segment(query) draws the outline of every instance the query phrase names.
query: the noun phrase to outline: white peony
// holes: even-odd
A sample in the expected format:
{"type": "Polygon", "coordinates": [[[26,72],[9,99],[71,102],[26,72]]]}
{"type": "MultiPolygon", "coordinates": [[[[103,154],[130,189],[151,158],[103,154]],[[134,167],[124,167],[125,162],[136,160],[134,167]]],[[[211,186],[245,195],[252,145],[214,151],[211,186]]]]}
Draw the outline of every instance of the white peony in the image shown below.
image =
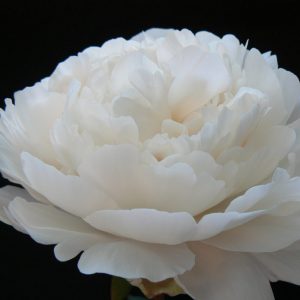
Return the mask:
{"type": "Polygon", "coordinates": [[[0,220],[29,235],[38,243],[55,244],[55,256],[62,261],[69,260],[83,251],[78,264],[80,271],[86,274],[105,273],[122,277],[141,285],[141,281],[156,283],[172,278],[191,298],[210,300],[273,299],[269,281],[283,280],[300,285],[300,237],[300,83],[295,75],[277,66],[276,56],[253,49],[249,50],[230,34],[220,38],[208,32],[197,32],[154,29],[142,33],[127,41],[121,38],[110,40],[101,47],[92,47],[58,65],[53,75],[32,86],[14,94],[15,104],[7,98],[5,111],[1,111],[0,130],[0,167],[2,174],[13,182],[21,184],[25,189],[7,186],[0,190],[0,220]]]}

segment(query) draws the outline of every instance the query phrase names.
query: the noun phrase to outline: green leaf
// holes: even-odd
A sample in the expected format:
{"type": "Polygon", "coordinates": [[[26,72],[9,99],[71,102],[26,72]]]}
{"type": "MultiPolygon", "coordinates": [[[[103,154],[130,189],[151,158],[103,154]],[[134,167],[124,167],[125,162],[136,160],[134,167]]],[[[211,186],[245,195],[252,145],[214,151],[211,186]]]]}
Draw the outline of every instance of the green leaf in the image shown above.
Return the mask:
{"type": "Polygon", "coordinates": [[[112,277],[111,284],[111,300],[126,300],[127,297],[131,289],[131,286],[128,281],[122,278],[118,277],[112,277]]]}

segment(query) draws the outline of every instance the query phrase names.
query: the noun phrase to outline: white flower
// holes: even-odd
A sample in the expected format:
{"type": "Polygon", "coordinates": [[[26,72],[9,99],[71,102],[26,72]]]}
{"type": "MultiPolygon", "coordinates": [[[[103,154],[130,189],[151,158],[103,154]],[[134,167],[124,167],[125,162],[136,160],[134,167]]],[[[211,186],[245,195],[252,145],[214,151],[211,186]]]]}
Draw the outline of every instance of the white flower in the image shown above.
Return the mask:
{"type": "Polygon", "coordinates": [[[0,168],[3,175],[27,190],[10,186],[0,189],[0,220],[31,236],[36,242],[55,245],[55,256],[62,261],[69,260],[83,251],[78,264],[80,271],[87,274],[106,273],[132,280],[146,279],[155,283],[173,277],[184,291],[195,299],[216,300],[273,299],[269,281],[283,280],[300,285],[300,231],[300,132],[300,83],[295,75],[283,69],[278,69],[276,56],[253,49],[249,50],[230,34],[220,38],[208,32],[197,32],[153,29],[142,33],[130,40],[118,39],[108,41],[101,47],[92,47],[58,65],[52,75],[31,87],[15,93],[15,104],[8,98],[0,122],[0,168]]]}

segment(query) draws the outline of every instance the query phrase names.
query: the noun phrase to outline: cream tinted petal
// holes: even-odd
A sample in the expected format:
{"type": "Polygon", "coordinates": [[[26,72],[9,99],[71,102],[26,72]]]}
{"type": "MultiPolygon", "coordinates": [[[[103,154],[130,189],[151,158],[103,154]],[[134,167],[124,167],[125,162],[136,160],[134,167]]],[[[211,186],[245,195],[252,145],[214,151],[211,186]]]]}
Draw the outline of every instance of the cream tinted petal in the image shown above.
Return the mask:
{"type": "Polygon", "coordinates": [[[117,239],[112,238],[111,242],[100,243],[93,246],[84,252],[81,257],[78,265],[81,272],[85,274],[104,273],[113,275],[129,279],[141,278],[145,278],[153,282],[158,282],[175,276],[191,269],[194,264],[194,256],[185,244],[175,245],[170,246],[154,244],[143,243],[131,240],[117,239]]]}
{"type": "Polygon", "coordinates": [[[1,151],[0,160],[0,169],[2,173],[2,175],[12,181],[12,182],[19,183],[23,181],[24,176],[21,165],[19,155],[19,150],[10,143],[4,136],[0,135],[0,153],[1,151]]]}
{"type": "Polygon", "coordinates": [[[96,233],[87,234],[89,233],[82,233],[76,232],[78,233],[70,233],[70,235],[65,237],[65,239],[61,240],[57,244],[54,248],[54,253],[56,258],[60,261],[67,261],[75,257],[83,251],[88,249],[94,245],[100,242],[106,241],[107,239],[105,236],[99,233],[95,234],[96,233]]]}
{"type": "Polygon", "coordinates": [[[242,222],[237,226],[233,226],[227,230],[216,236],[208,239],[206,243],[225,249],[233,251],[260,252],[269,252],[279,250],[288,246],[300,238],[300,223],[299,219],[300,211],[300,189],[299,178],[289,178],[288,173],[284,170],[278,169],[274,174],[272,182],[264,185],[254,187],[250,189],[243,195],[233,200],[226,209],[223,214],[236,214],[241,216],[252,215],[256,217],[250,218],[248,222],[242,222]]]}
{"type": "Polygon", "coordinates": [[[42,83],[38,83],[32,87],[25,88],[24,90],[16,92],[14,95],[15,101],[15,105],[14,109],[16,116],[21,123],[24,131],[25,139],[23,142],[22,149],[27,151],[51,164],[57,165],[57,164],[54,152],[50,142],[50,129],[54,122],[62,113],[65,103],[66,96],[55,92],[50,92],[44,87],[42,83]],[[35,125],[39,123],[39,127],[35,125]]]}
{"type": "Polygon", "coordinates": [[[278,70],[278,64],[277,57],[276,55],[272,55],[272,53],[273,52],[269,51],[262,54],[262,55],[265,60],[272,68],[276,70],[277,68],[278,70]]]}
{"type": "Polygon", "coordinates": [[[80,219],[64,212],[52,206],[33,202],[29,202],[24,199],[18,197],[11,201],[6,212],[13,223],[12,225],[17,229],[31,236],[36,242],[44,244],[57,244],[54,250],[56,258],[63,261],[71,259],[80,253],[93,245],[107,239],[106,236],[102,235],[80,219]]]}
{"type": "Polygon", "coordinates": [[[296,140],[296,135],[294,130],[285,126],[274,126],[269,129],[260,130],[249,139],[244,147],[236,147],[223,152],[221,156],[217,159],[219,163],[224,163],[232,160],[238,163],[238,169],[235,180],[235,194],[240,193],[253,186],[261,182],[269,177],[282,159],[284,159],[288,154],[296,140]]]}
{"type": "Polygon", "coordinates": [[[225,190],[225,184],[223,180],[218,180],[205,171],[197,175],[189,165],[184,163],[177,163],[167,168],[160,166],[156,166],[145,170],[144,174],[146,181],[144,185],[144,192],[147,196],[148,202],[152,201],[155,205],[154,208],[169,211],[186,211],[193,215],[196,215],[217,204],[220,200],[224,198],[225,190]],[[155,199],[155,203],[151,200],[151,199],[155,199]]]}
{"type": "Polygon", "coordinates": [[[90,234],[96,231],[79,218],[66,213],[52,206],[34,202],[29,202],[21,198],[17,197],[8,205],[8,210],[19,224],[24,227],[30,236],[36,241],[43,244],[55,244],[67,238],[71,235],[90,234]]]}
{"type": "Polygon", "coordinates": [[[145,242],[152,243],[167,244],[172,245],[181,243],[189,239],[193,234],[196,228],[196,224],[193,218],[190,214],[182,212],[174,213],[165,212],[152,209],[134,209],[130,210],[106,210],[96,211],[83,219],[92,226],[98,229],[112,234],[145,242]]]}
{"type": "Polygon", "coordinates": [[[57,158],[67,171],[73,173],[75,172],[83,157],[87,154],[93,151],[95,146],[93,141],[90,135],[85,132],[81,134],[79,132],[79,128],[75,124],[71,124],[61,119],[57,119],[52,128],[51,133],[51,142],[56,153],[57,158]]]}
{"type": "Polygon", "coordinates": [[[58,165],[55,155],[50,143],[49,132],[52,124],[57,117],[62,112],[66,96],[55,93],[51,93],[47,91],[46,84],[47,80],[43,80],[41,83],[37,83],[33,87],[29,87],[15,93],[15,105],[13,105],[11,100],[7,99],[5,111],[1,110],[0,131],[0,167],[3,173],[10,177],[13,181],[22,184],[26,184],[22,170],[20,160],[20,152],[27,151],[51,164],[58,165]]]}
{"type": "Polygon", "coordinates": [[[279,280],[288,282],[299,285],[300,283],[300,256],[299,249],[297,250],[290,249],[288,248],[278,251],[270,253],[266,253],[254,254],[254,256],[263,266],[269,270],[270,274],[270,280],[275,281],[279,280]]]}
{"type": "Polygon", "coordinates": [[[168,78],[164,78],[164,73],[159,67],[155,70],[143,69],[138,69],[133,72],[129,75],[129,82],[143,98],[147,101],[146,103],[151,106],[157,116],[164,119],[169,115],[169,108],[167,103],[165,100],[167,96],[168,90],[168,78]]]}
{"type": "Polygon", "coordinates": [[[140,243],[132,240],[128,240],[104,234],[96,230],[91,227],[81,219],[64,212],[52,206],[38,203],[28,202],[21,198],[17,198],[9,204],[9,211],[20,225],[25,228],[27,233],[36,241],[43,244],[58,244],[55,248],[55,254],[58,259],[64,261],[73,258],[82,251],[85,251],[79,262],[79,267],[82,272],[88,274],[99,272],[120,276],[127,278],[146,278],[153,281],[160,281],[184,272],[192,267],[194,263],[194,256],[184,244],[171,246],[140,243]]]}
{"type": "Polygon", "coordinates": [[[200,42],[209,44],[215,42],[217,42],[221,39],[218,36],[210,32],[206,31],[200,31],[195,34],[195,35],[200,42]]]}
{"type": "Polygon", "coordinates": [[[40,243],[47,244],[58,244],[55,249],[55,253],[58,259],[63,260],[67,260],[72,258],[82,251],[85,251],[79,262],[79,267],[82,272],[88,274],[99,272],[120,276],[127,278],[138,278],[142,277],[154,281],[160,281],[167,278],[176,276],[191,268],[194,262],[194,256],[185,245],[168,246],[152,244],[146,244],[114,237],[97,232],[79,218],[70,215],[51,206],[37,203],[30,203],[20,198],[16,198],[9,206],[10,211],[16,219],[27,231],[33,239],[40,243]]]}
{"type": "Polygon", "coordinates": [[[189,240],[205,240],[215,236],[222,235],[224,231],[226,232],[227,230],[238,227],[264,214],[264,211],[257,211],[253,212],[240,213],[238,212],[216,213],[211,213],[203,216],[200,220],[197,225],[197,229],[194,234],[194,236],[189,240]]]}
{"type": "Polygon", "coordinates": [[[268,210],[272,209],[281,204],[291,201],[299,201],[300,193],[300,177],[296,177],[290,178],[290,177],[286,170],[279,168],[274,172],[272,182],[266,184],[253,187],[246,191],[246,193],[241,196],[234,199],[228,206],[224,212],[234,212],[232,211],[242,212],[260,210],[268,210]]]}
{"type": "Polygon", "coordinates": [[[260,300],[273,300],[274,298],[268,279],[263,271],[259,267],[255,260],[249,256],[243,254],[223,251],[219,249],[211,247],[199,243],[193,245],[192,249],[196,256],[196,263],[193,269],[177,277],[177,281],[193,299],[218,300],[222,299],[229,300],[237,300],[244,299],[251,300],[255,299],[260,300]]]}
{"type": "Polygon", "coordinates": [[[129,90],[131,86],[130,81],[131,75],[135,73],[136,71],[141,70],[154,74],[155,72],[159,71],[158,65],[153,62],[143,51],[131,51],[125,56],[121,56],[119,60],[115,64],[111,73],[111,86],[112,90],[116,95],[120,95],[120,91],[125,92],[129,90]]]}
{"type": "Polygon", "coordinates": [[[67,93],[68,90],[72,81],[76,80],[80,82],[84,82],[87,78],[89,69],[88,57],[83,53],[78,56],[72,56],[68,58],[57,66],[55,70],[49,79],[49,90],[61,93],[67,93]]]}
{"type": "Polygon", "coordinates": [[[72,214],[79,216],[85,216],[98,209],[109,208],[115,208],[116,206],[113,200],[112,200],[102,191],[94,187],[89,183],[77,176],[65,175],[52,166],[48,165],[27,153],[22,153],[23,169],[30,184],[33,189],[47,198],[50,202],[72,214]]]}
{"type": "Polygon", "coordinates": [[[205,171],[215,177],[217,175],[221,168],[221,166],[217,164],[213,157],[208,153],[207,152],[195,150],[189,153],[181,155],[182,154],[176,154],[168,156],[163,160],[159,163],[165,166],[172,166],[173,164],[180,163],[185,163],[189,165],[194,170],[195,174],[201,175],[200,174],[205,171]]]}
{"type": "Polygon", "coordinates": [[[137,187],[136,177],[136,171],[139,161],[139,153],[137,147],[130,145],[117,145],[115,146],[105,145],[82,162],[78,169],[78,172],[81,178],[102,189],[116,200],[121,207],[122,202],[124,203],[132,197],[130,193],[131,190],[137,187]],[[127,175],[130,174],[130,177],[127,175]]]}
{"type": "Polygon", "coordinates": [[[4,208],[6,207],[7,208],[10,202],[16,198],[16,197],[20,197],[28,200],[29,201],[34,201],[34,199],[29,195],[27,191],[21,188],[13,186],[5,186],[0,189],[0,220],[5,223],[11,225],[11,223],[5,212],[4,208]]]}
{"type": "Polygon", "coordinates": [[[225,47],[226,51],[226,53],[230,58],[231,62],[232,62],[236,61],[239,53],[240,46],[241,46],[239,41],[235,36],[231,34],[228,34],[222,37],[222,39],[221,44],[225,47]]]}
{"type": "Polygon", "coordinates": [[[35,201],[25,189],[19,187],[6,185],[7,186],[0,188],[1,194],[1,199],[3,199],[3,201],[10,201],[14,199],[16,197],[20,197],[25,199],[28,201],[35,201]]]}
{"type": "Polygon", "coordinates": [[[265,117],[263,122],[265,126],[271,125],[278,124],[286,117],[287,111],[284,104],[283,96],[281,86],[279,80],[274,71],[268,64],[264,59],[261,54],[257,49],[252,49],[247,53],[244,70],[246,75],[246,85],[250,87],[254,87],[264,93],[269,100],[269,105],[271,109],[270,113],[265,117]]]}
{"type": "Polygon", "coordinates": [[[168,65],[170,60],[177,54],[181,51],[183,47],[182,46],[175,32],[173,31],[169,31],[165,36],[165,38],[159,40],[157,44],[157,48],[155,52],[157,61],[159,65],[164,66],[167,70],[169,69],[168,65]]]}
{"type": "Polygon", "coordinates": [[[171,31],[171,29],[152,28],[151,28],[136,35],[131,38],[131,39],[135,41],[142,42],[143,40],[150,39],[155,40],[159,38],[164,37],[167,33],[171,31]]]}
{"type": "Polygon", "coordinates": [[[300,115],[297,115],[297,112],[293,113],[295,109],[299,104],[300,100],[300,85],[298,77],[294,74],[293,73],[283,69],[278,69],[277,74],[280,81],[282,87],[286,110],[287,110],[287,114],[285,120],[289,123],[293,122],[294,121],[300,117],[300,115]]]}
{"type": "Polygon", "coordinates": [[[100,187],[117,202],[120,207],[125,208],[152,208],[165,211],[177,212],[184,211],[188,212],[192,214],[197,214],[219,202],[223,195],[224,182],[220,180],[216,180],[209,174],[204,172],[197,176],[189,165],[182,163],[178,163],[169,167],[165,167],[158,164],[150,166],[142,162],[142,156],[137,147],[132,145],[122,145],[110,146],[106,145],[97,151],[82,163],[78,170],[79,173],[82,178],[100,187]],[[118,189],[114,188],[118,185],[118,189]]]}
{"type": "Polygon", "coordinates": [[[113,106],[113,110],[116,116],[129,116],[133,118],[136,123],[139,130],[140,140],[144,140],[152,136],[160,130],[161,123],[163,118],[149,106],[146,105],[140,101],[133,99],[121,97],[114,101],[113,106]]]}
{"type": "Polygon", "coordinates": [[[266,215],[255,219],[247,223],[224,232],[205,241],[208,244],[225,250],[245,252],[270,252],[277,251],[286,247],[300,239],[299,227],[300,228],[299,214],[294,216],[274,216],[266,215]]]}
{"type": "Polygon", "coordinates": [[[168,100],[171,107],[173,117],[177,120],[182,120],[187,115],[193,111],[198,109],[212,98],[220,93],[225,91],[229,86],[230,82],[230,77],[222,61],[218,55],[209,53],[202,52],[198,47],[191,46],[184,49],[170,64],[174,78],[169,91],[168,100]]]}

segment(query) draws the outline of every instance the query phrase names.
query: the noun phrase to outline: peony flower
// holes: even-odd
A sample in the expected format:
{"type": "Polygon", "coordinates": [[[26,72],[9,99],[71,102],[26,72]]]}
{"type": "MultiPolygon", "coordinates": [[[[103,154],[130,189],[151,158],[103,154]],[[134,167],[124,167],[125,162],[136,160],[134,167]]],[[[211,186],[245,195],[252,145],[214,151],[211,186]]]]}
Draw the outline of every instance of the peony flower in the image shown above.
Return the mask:
{"type": "Polygon", "coordinates": [[[300,83],[295,75],[277,66],[276,56],[253,49],[249,50],[231,34],[220,38],[208,32],[192,33],[188,31],[152,29],[127,40],[120,38],[108,41],[101,47],[91,47],[59,64],[52,75],[31,87],[15,93],[13,102],[7,98],[5,111],[1,111],[0,130],[0,168],[4,177],[25,187],[6,186],[0,190],[0,219],[42,244],[55,244],[54,252],[58,260],[65,261],[81,254],[78,265],[80,271],[85,274],[104,273],[122,277],[139,286],[149,295],[165,292],[172,294],[183,292],[195,299],[215,300],[274,299],[269,282],[281,280],[300,285],[300,83]]]}

